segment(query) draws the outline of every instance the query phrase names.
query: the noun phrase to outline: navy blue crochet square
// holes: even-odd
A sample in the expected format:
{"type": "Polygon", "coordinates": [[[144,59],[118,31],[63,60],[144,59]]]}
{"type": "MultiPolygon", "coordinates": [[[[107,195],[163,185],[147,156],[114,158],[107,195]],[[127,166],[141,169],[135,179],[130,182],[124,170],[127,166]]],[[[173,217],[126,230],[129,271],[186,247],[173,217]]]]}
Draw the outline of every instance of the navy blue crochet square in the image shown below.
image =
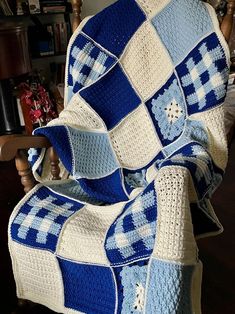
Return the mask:
{"type": "Polygon", "coordinates": [[[111,226],[106,236],[105,247],[107,256],[112,265],[118,265],[139,259],[140,258],[149,257],[152,252],[154,246],[156,229],[157,209],[157,199],[154,187],[154,181],[147,186],[147,188],[135,199],[126,204],[121,214],[111,226]]]}
{"type": "Polygon", "coordinates": [[[127,193],[130,194],[135,188],[146,187],[148,183],[146,179],[147,170],[155,163],[157,162],[157,163],[161,161],[165,158],[162,152],[161,152],[157,154],[157,155],[149,164],[144,167],[137,169],[133,170],[125,168],[123,168],[123,170],[124,182],[127,193]]]}
{"type": "Polygon", "coordinates": [[[56,249],[57,242],[62,228],[67,219],[81,208],[83,207],[83,205],[73,200],[54,193],[45,187],[40,187],[36,194],[35,193],[22,205],[13,221],[11,225],[11,237],[18,242],[34,247],[50,250],[50,251],[54,252],[56,249]]]}
{"type": "Polygon", "coordinates": [[[57,153],[63,164],[70,173],[72,172],[72,159],[73,161],[72,150],[70,144],[68,132],[66,128],[67,127],[60,125],[62,126],[45,127],[39,128],[34,131],[35,136],[36,135],[45,135],[49,140],[57,153]]]}
{"type": "Polygon", "coordinates": [[[95,111],[99,114],[106,124],[107,128],[110,129],[112,128],[126,116],[130,112],[137,108],[141,101],[132,87],[128,79],[122,70],[118,63],[107,74],[92,85],[80,91],[80,94],[95,111]]]}
{"type": "Polygon", "coordinates": [[[75,263],[62,259],[58,258],[59,264],[61,269],[64,287],[65,307],[79,311],[88,314],[109,314],[115,312],[116,294],[116,288],[112,272],[109,267],[97,266],[92,265],[75,263]]]}
{"type": "Polygon", "coordinates": [[[80,33],[75,39],[71,46],[69,51],[69,55],[68,64],[69,68],[67,69],[68,73],[68,103],[72,96],[76,93],[83,87],[88,85],[92,83],[98,79],[102,75],[116,62],[115,58],[99,47],[92,41],[87,38],[80,33]]]}
{"type": "Polygon", "coordinates": [[[164,147],[177,139],[182,133],[184,127],[186,115],[186,111],[184,97],[179,86],[178,81],[174,73],[169,80],[156,93],[153,97],[146,102],[146,105],[150,114],[159,137],[164,147]]]}
{"type": "Polygon", "coordinates": [[[191,114],[207,110],[220,104],[224,101],[226,93],[226,82],[228,77],[229,71],[224,50],[223,49],[216,34],[213,33],[201,41],[190,53],[176,69],[185,95],[189,114],[191,114]]]}
{"type": "Polygon", "coordinates": [[[144,14],[141,9],[137,5],[135,0],[119,0],[112,5],[102,11],[96,15],[87,22],[83,28],[83,32],[89,35],[93,39],[97,42],[115,55],[119,57],[123,51],[128,42],[139,27],[146,19],[144,14]]]}
{"type": "Polygon", "coordinates": [[[83,179],[85,178],[78,180],[78,181],[80,185],[83,190],[90,198],[95,199],[101,203],[109,204],[113,204],[119,202],[128,200],[128,198],[126,194],[122,185],[122,177],[120,172],[120,168],[110,175],[103,178],[97,179],[83,179]]]}

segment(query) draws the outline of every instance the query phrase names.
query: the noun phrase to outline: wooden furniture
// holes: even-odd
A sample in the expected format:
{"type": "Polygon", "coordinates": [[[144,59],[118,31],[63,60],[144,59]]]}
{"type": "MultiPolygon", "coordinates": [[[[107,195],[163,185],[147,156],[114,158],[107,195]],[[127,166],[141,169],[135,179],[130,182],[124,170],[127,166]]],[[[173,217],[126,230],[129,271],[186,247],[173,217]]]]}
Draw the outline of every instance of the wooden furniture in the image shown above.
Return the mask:
{"type": "MultiPolygon", "coordinates": [[[[30,148],[49,148],[50,150],[51,171],[53,179],[59,179],[59,161],[56,154],[47,138],[42,136],[11,135],[6,136],[0,136],[0,161],[7,161],[15,159],[16,167],[21,178],[21,181],[24,187],[24,191],[26,192],[30,191],[33,186],[35,186],[36,182],[32,174],[27,158],[26,150],[30,148]]],[[[227,13],[221,25],[221,29],[227,41],[229,38],[231,33],[233,21],[233,16],[235,9],[235,0],[229,0],[228,3],[228,8],[227,13]]],[[[81,8],[81,0],[72,0],[73,12],[73,32],[77,27],[81,20],[80,16],[81,8]]],[[[21,305],[24,306],[26,301],[20,301],[21,305]]]]}
{"type": "Polygon", "coordinates": [[[227,42],[228,42],[232,31],[233,23],[233,18],[235,10],[235,0],[228,0],[227,8],[227,12],[221,24],[221,30],[227,42]]]}
{"type": "MultiPolygon", "coordinates": [[[[30,148],[47,148],[51,147],[50,156],[51,167],[51,171],[53,179],[59,179],[59,161],[57,156],[50,143],[46,137],[40,136],[12,135],[7,136],[0,136],[0,161],[7,161],[15,159],[16,167],[21,178],[21,181],[24,187],[25,192],[28,192],[36,183],[35,179],[34,179],[27,159],[27,155],[25,151],[30,148]]],[[[227,7],[227,12],[221,24],[221,29],[225,38],[228,42],[232,29],[233,23],[233,17],[235,10],[235,0],[228,0],[227,7]]],[[[80,0],[72,0],[73,16],[73,29],[74,31],[81,21],[80,15],[81,11],[82,1],[80,0]]]]}
{"type": "Polygon", "coordinates": [[[8,23],[0,24],[0,96],[0,134],[8,134],[21,133],[20,120],[19,122],[18,113],[14,101],[10,79],[18,76],[22,75],[31,71],[31,65],[28,46],[28,42],[27,29],[24,25],[17,23],[12,23],[8,23]]]}
{"type": "MultiPolygon", "coordinates": [[[[21,178],[21,181],[24,187],[24,191],[27,192],[36,184],[36,182],[32,174],[30,166],[27,159],[27,155],[26,151],[30,148],[47,148],[51,147],[50,143],[45,137],[39,136],[31,136],[19,134],[15,134],[13,135],[8,135],[0,136],[0,161],[9,161],[15,159],[16,167],[21,178]]],[[[81,15],[82,0],[72,0],[73,17],[72,26],[73,31],[77,28],[81,21],[81,15]]],[[[59,161],[54,150],[50,148],[51,173],[54,180],[59,178],[60,169],[58,165],[59,161]]]]}

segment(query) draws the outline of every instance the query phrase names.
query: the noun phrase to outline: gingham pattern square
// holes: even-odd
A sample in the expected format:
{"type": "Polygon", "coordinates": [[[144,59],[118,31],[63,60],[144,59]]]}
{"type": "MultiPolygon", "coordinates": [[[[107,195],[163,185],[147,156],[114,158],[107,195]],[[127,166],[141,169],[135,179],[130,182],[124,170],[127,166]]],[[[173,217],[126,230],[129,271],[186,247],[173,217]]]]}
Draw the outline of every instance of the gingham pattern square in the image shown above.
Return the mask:
{"type": "Polygon", "coordinates": [[[189,114],[196,113],[194,112],[202,111],[215,106],[224,101],[226,90],[226,79],[228,75],[228,69],[224,51],[215,33],[213,33],[201,42],[176,69],[179,75],[186,98],[186,101],[188,105],[188,110],[189,114]]]}
{"type": "Polygon", "coordinates": [[[12,238],[18,242],[34,247],[38,247],[48,249],[52,251],[55,251],[58,238],[63,225],[68,218],[82,207],[83,205],[60,195],[55,194],[45,187],[40,187],[36,194],[33,194],[27,202],[20,209],[11,226],[11,232],[12,238]]]}
{"type": "Polygon", "coordinates": [[[68,103],[72,96],[76,93],[83,87],[89,85],[95,81],[111,67],[115,62],[115,58],[99,47],[92,41],[91,41],[81,34],[79,34],[74,41],[71,46],[69,56],[68,81],[68,86],[69,90],[68,97],[68,103]]]}
{"type": "Polygon", "coordinates": [[[150,183],[141,195],[131,202],[126,205],[123,212],[117,220],[113,223],[108,232],[105,245],[107,256],[112,265],[122,264],[140,258],[150,256],[154,246],[157,211],[157,201],[154,187],[154,183],[150,183]]]}

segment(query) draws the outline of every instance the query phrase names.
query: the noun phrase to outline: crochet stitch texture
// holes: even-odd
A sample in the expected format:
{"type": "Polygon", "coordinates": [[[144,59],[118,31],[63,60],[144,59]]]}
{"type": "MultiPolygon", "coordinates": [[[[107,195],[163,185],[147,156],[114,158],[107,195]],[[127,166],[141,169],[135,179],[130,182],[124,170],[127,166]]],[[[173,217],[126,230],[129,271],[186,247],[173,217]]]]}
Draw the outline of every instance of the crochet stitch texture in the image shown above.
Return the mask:
{"type": "MultiPolygon", "coordinates": [[[[223,107],[228,76],[229,53],[212,7],[198,0],[119,0],[96,15],[85,19],[71,38],[67,54],[65,100],[65,108],[58,119],[51,121],[48,126],[36,130],[34,134],[42,134],[48,137],[70,175],[70,179],[53,182],[42,182],[29,192],[16,207],[11,217],[9,227],[9,244],[18,297],[42,304],[59,313],[70,314],[201,314],[200,299],[201,265],[195,238],[221,232],[222,228],[210,204],[210,197],[221,181],[227,160],[227,146],[224,128],[223,107]]],[[[29,154],[35,177],[40,181],[45,150],[33,150],[29,154]]]]}

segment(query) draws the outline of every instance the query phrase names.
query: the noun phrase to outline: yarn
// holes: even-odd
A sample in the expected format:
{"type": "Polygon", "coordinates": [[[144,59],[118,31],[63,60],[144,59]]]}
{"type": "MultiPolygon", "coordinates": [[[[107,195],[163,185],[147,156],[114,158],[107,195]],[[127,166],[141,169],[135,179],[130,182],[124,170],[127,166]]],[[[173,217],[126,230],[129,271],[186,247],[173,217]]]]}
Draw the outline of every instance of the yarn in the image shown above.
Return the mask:
{"type": "MultiPolygon", "coordinates": [[[[85,19],[72,36],[68,48],[65,84],[65,108],[57,118],[44,127],[35,129],[34,134],[47,136],[70,176],[67,180],[43,182],[31,190],[15,208],[9,221],[9,245],[18,297],[42,304],[59,313],[68,314],[200,314],[201,265],[198,261],[198,250],[195,238],[221,232],[222,228],[213,210],[210,200],[214,191],[221,182],[227,159],[227,146],[224,128],[223,105],[227,82],[229,61],[228,49],[221,34],[214,10],[208,5],[199,0],[119,0],[94,16],[85,19]]],[[[30,150],[29,158],[36,179],[43,181],[43,163],[48,157],[44,149],[30,150]]]]}

